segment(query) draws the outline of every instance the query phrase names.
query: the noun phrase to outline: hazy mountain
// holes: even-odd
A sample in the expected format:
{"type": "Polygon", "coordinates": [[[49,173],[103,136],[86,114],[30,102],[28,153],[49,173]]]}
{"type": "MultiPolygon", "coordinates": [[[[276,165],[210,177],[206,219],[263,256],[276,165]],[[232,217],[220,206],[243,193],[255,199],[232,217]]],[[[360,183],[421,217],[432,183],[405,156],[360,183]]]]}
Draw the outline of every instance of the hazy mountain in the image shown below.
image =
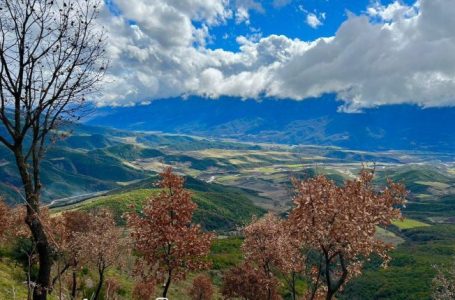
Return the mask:
{"type": "Polygon", "coordinates": [[[268,142],[290,144],[309,144],[341,146],[352,149],[374,150],[393,149],[448,151],[455,151],[455,108],[422,108],[410,105],[392,105],[369,109],[356,113],[339,112],[339,107],[343,104],[329,95],[321,98],[302,101],[278,100],[271,99],[260,101],[225,98],[210,100],[194,97],[187,99],[171,99],[154,101],[148,105],[129,107],[102,108],[86,122],[90,124],[108,126],[121,129],[157,131],[239,139],[245,141],[268,142]]]}

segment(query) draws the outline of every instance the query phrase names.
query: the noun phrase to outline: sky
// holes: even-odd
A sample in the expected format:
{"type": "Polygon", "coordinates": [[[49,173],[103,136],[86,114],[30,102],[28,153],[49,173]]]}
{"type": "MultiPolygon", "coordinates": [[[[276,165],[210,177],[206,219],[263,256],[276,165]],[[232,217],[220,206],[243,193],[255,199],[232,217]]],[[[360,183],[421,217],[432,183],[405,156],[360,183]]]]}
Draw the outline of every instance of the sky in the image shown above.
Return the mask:
{"type": "Polygon", "coordinates": [[[403,1],[343,0],[106,0],[99,22],[108,32],[108,53],[111,59],[111,65],[105,80],[103,95],[96,100],[99,105],[132,105],[166,98],[197,95],[213,99],[226,96],[242,99],[258,99],[265,98],[301,100],[333,93],[345,104],[340,109],[349,112],[382,105],[407,103],[427,107],[455,106],[455,0],[409,0],[403,1]]]}

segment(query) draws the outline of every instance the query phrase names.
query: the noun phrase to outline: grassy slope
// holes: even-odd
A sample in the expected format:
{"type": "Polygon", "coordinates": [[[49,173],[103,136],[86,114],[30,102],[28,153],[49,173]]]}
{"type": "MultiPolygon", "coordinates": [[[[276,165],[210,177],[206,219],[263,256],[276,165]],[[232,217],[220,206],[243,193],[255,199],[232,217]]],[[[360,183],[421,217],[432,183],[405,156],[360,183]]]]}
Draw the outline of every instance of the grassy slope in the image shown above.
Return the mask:
{"type": "Polygon", "coordinates": [[[21,269],[13,262],[3,257],[0,261],[0,299],[27,299],[27,292],[26,285],[22,284],[22,282],[25,276],[21,269]]]}
{"type": "Polygon", "coordinates": [[[419,194],[426,194],[431,193],[431,188],[437,191],[439,189],[443,191],[449,187],[455,185],[455,177],[446,171],[430,165],[406,165],[377,172],[376,182],[382,185],[386,184],[386,179],[389,178],[396,182],[401,182],[405,184],[408,190],[415,196],[419,194]]]}
{"type": "MultiPolygon", "coordinates": [[[[262,215],[264,211],[254,205],[250,198],[256,196],[242,189],[227,187],[216,184],[210,184],[188,177],[186,186],[193,191],[193,200],[198,206],[194,216],[194,221],[202,225],[206,230],[229,231],[250,221],[253,215],[262,215]]],[[[139,210],[144,201],[158,190],[148,187],[152,184],[148,184],[143,188],[137,189],[116,194],[90,199],[81,203],[67,207],[59,208],[58,211],[68,209],[78,209],[89,210],[102,207],[107,208],[113,211],[119,224],[124,224],[122,214],[130,210],[131,204],[139,210]]]]}
{"type": "Polygon", "coordinates": [[[455,254],[455,225],[435,225],[402,230],[402,235],[406,240],[406,242],[397,246],[396,250],[392,251],[392,260],[388,269],[380,269],[378,261],[373,261],[367,265],[364,274],[360,277],[356,279],[348,285],[345,292],[338,298],[343,299],[389,299],[393,300],[412,299],[430,299],[431,289],[431,283],[436,271],[433,265],[446,265],[451,263],[455,254]]]}

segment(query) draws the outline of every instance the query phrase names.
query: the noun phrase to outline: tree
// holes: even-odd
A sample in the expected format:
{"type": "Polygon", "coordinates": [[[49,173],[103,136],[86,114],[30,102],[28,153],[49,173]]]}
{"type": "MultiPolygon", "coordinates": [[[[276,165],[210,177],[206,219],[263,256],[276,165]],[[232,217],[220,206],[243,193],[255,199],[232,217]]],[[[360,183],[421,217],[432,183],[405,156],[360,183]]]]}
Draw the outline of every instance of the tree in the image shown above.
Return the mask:
{"type": "MultiPolygon", "coordinates": [[[[259,267],[260,272],[270,280],[274,279],[277,274],[285,279],[291,294],[293,300],[297,299],[296,290],[296,280],[297,274],[302,272],[304,267],[302,252],[297,240],[292,237],[289,230],[286,226],[286,222],[280,219],[270,212],[260,219],[255,220],[243,230],[245,238],[242,248],[246,261],[253,263],[259,267]]],[[[268,286],[268,296],[264,299],[272,299],[273,290],[277,287],[272,286],[268,286]]]]}
{"type": "Polygon", "coordinates": [[[57,252],[57,260],[58,270],[52,281],[52,286],[70,269],[72,269],[71,294],[71,299],[76,299],[77,289],[77,268],[82,262],[87,261],[87,257],[84,257],[87,251],[84,251],[85,245],[80,245],[80,236],[84,234],[88,234],[93,228],[92,216],[89,213],[81,211],[68,211],[63,213],[59,216],[54,218],[53,232],[57,232],[56,237],[59,242],[59,248],[57,252]],[[60,268],[61,262],[64,265],[60,268]]]}
{"type": "Polygon", "coordinates": [[[101,6],[101,0],[85,0],[64,2],[59,0],[1,0],[0,5],[0,140],[14,156],[23,187],[27,212],[26,221],[34,240],[39,258],[39,270],[33,299],[47,299],[47,294],[52,288],[50,280],[51,269],[53,262],[52,247],[45,229],[39,217],[40,203],[40,194],[42,189],[40,165],[45,153],[46,146],[58,127],[68,121],[73,120],[81,116],[86,97],[95,92],[106,68],[104,56],[105,39],[102,30],[98,30],[95,20],[101,6]]]}
{"type": "Polygon", "coordinates": [[[193,281],[192,287],[189,291],[189,295],[192,300],[211,300],[214,292],[212,282],[210,278],[208,276],[204,275],[198,275],[193,281]]]}
{"type": "Polygon", "coordinates": [[[226,272],[223,277],[223,282],[221,292],[225,297],[227,299],[235,299],[239,298],[247,300],[261,300],[268,299],[277,300],[282,299],[276,289],[278,283],[276,279],[268,276],[259,268],[247,262],[245,262],[240,265],[233,267],[226,272]]]}
{"type": "Polygon", "coordinates": [[[159,186],[161,190],[158,195],[151,197],[145,204],[141,213],[130,213],[127,218],[135,250],[139,255],[137,273],[147,281],[152,279],[158,282],[164,282],[163,297],[166,297],[171,282],[184,279],[188,272],[207,268],[209,264],[206,257],[209,252],[213,235],[209,233],[202,233],[200,226],[191,224],[192,216],[197,205],[191,201],[191,193],[184,189],[184,179],[173,173],[171,168],[167,168],[161,175],[159,186]]]}
{"type": "MultiPolygon", "coordinates": [[[[26,207],[19,205],[14,207],[10,210],[6,237],[10,242],[14,243],[14,253],[16,260],[20,261],[24,268],[26,274],[27,292],[27,299],[33,299],[34,291],[37,288],[35,272],[32,272],[37,262],[37,249],[36,244],[27,225],[24,221],[27,213],[26,207]]],[[[50,233],[49,237],[53,247],[59,246],[54,238],[54,233],[55,233],[53,221],[50,217],[48,208],[41,208],[37,216],[45,229],[50,233]]]]}
{"type": "Polygon", "coordinates": [[[116,227],[113,215],[108,210],[103,210],[91,215],[89,232],[76,233],[76,238],[77,244],[81,246],[81,250],[84,254],[82,255],[87,258],[89,264],[95,267],[98,273],[98,282],[93,299],[95,300],[99,299],[105,276],[106,271],[115,265],[120,266],[122,265],[126,256],[128,248],[127,242],[123,237],[122,229],[117,227],[116,227]]]}
{"type": "Polygon", "coordinates": [[[455,299],[455,261],[451,267],[442,270],[438,268],[437,274],[433,280],[433,288],[432,299],[437,300],[446,300],[455,299]]]}
{"type": "Polygon", "coordinates": [[[323,176],[319,176],[305,181],[293,180],[295,190],[294,207],[289,216],[289,226],[293,234],[316,258],[310,262],[311,266],[306,268],[312,272],[312,288],[307,298],[313,299],[322,292],[326,299],[332,299],[348,280],[360,274],[364,260],[374,253],[384,259],[384,265],[389,261],[388,250],[393,247],[375,238],[376,226],[388,226],[392,220],[402,217],[399,207],[405,202],[406,191],[404,186],[389,181],[387,187],[381,191],[376,191],[372,183],[374,171],[364,169],[356,180],[348,180],[343,187],[339,187],[332,181],[323,176]]]}

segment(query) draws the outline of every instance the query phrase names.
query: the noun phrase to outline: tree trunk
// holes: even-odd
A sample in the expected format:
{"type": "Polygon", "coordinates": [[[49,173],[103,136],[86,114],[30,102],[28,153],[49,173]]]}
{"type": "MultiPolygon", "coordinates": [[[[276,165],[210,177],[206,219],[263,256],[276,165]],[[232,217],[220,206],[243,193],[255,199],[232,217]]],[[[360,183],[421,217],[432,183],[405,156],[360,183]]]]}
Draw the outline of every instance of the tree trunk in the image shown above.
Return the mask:
{"type": "Polygon", "coordinates": [[[71,299],[76,300],[76,296],[77,282],[77,275],[75,271],[76,270],[73,270],[72,275],[72,286],[71,295],[71,299]]]}
{"type": "Polygon", "coordinates": [[[39,216],[39,211],[41,183],[39,182],[39,178],[35,178],[35,185],[28,171],[26,162],[19,146],[14,151],[16,162],[24,188],[27,205],[26,209],[27,213],[25,221],[29,228],[36,246],[36,250],[39,258],[39,270],[35,289],[34,287],[33,298],[35,300],[46,300],[48,292],[52,289],[50,282],[51,280],[51,270],[53,262],[52,252],[52,248],[49,242],[44,228],[39,216]]]}
{"type": "Polygon", "coordinates": [[[97,288],[93,299],[96,300],[98,300],[102,287],[104,279],[104,268],[99,268],[99,280],[97,288]]]}
{"type": "Polygon", "coordinates": [[[297,300],[296,293],[297,295],[296,290],[296,276],[295,272],[292,272],[291,277],[292,275],[291,280],[291,286],[292,300],[297,300]]]}
{"type": "Polygon", "coordinates": [[[327,252],[326,255],[326,274],[328,290],[326,297],[326,300],[331,300],[335,295],[340,288],[345,282],[348,274],[348,271],[344,257],[341,253],[337,254],[337,255],[339,259],[342,270],[342,273],[339,279],[335,282],[334,283],[331,277],[330,266],[331,258],[328,257],[327,252]]]}
{"type": "Polygon", "coordinates": [[[52,254],[52,250],[41,222],[36,214],[32,209],[28,208],[27,213],[26,222],[30,229],[34,240],[36,244],[36,249],[38,254],[39,260],[39,270],[33,295],[33,300],[46,300],[48,292],[53,288],[50,285],[50,280],[51,268],[53,263],[52,254]]]}
{"type": "Polygon", "coordinates": [[[171,269],[170,271],[169,269],[168,276],[167,281],[166,281],[163,292],[162,296],[165,298],[167,297],[168,290],[171,283],[172,273],[171,269]]]}

